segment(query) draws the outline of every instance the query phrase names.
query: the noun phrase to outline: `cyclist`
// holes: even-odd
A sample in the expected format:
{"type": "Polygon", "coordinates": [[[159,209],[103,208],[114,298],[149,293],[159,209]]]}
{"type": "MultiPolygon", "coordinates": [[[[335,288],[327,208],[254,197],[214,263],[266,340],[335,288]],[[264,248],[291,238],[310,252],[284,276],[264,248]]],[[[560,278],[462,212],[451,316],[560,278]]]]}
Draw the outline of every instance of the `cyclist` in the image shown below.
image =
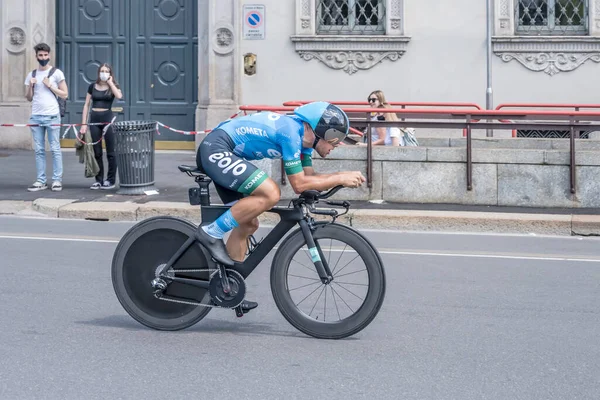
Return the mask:
{"type": "MultiPolygon", "coordinates": [[[[198,148],[196,161],[198,167],[212,179],[219,195],[224,204],[233,206],[212,223],[199,228],[196,233],[196,239],[207,248],[215,260],[227,266],[234,265],[232,260],[243,261],[247,250],[247,238],[259,228],[259,222],[257,217],[277,204],[281,194],[278,185],[261,170],[247,160],[283,158],[285,172],[292,187],[297,195],[307,190],[327,190],[338,185],[354,188],[360,187],[366,180],[360,171],[346,171],[329,174],[317,174],[312,167],[312,153],[314,148],[321,157],[325,157],[346,138],[349,128],[348,116],[338,107],[326,102],[314,102],[295,108],[293,116],[270,112],[263,112],[224,121],[208,134],[198,148]],[[224,234],[231,232],[226,246],[223,240],[224,234]]],[[[257,307],[257,303],[245,300],[240,307],[245,312],[257,307]]]]}

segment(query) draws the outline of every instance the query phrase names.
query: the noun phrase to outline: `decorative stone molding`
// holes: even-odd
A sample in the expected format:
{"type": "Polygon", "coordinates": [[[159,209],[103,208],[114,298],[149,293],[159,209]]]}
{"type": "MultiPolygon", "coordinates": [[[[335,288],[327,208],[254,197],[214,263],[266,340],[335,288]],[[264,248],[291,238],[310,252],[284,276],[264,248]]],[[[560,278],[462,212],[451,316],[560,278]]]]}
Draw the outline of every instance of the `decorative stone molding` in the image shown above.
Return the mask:
{"type": "Polygon", "coordinates": [[[317,59],[332,69],[342,69],[349,74],[353,74],[359,70],[364,70],[372,68],[375,65],[387,58],[392,61],[396,61],[402,56],[403,52],[340,52],[336,53],[320,52],[301,52],[298,53],[304,60],[308,61],[312,59],[317,59]]]}
{"type": "Polygon", "coordinates": [[[332,69],[342,70],[349,74],[353,74],[359,70],[366,70],[372,68],[384,60],[396,61],[405,53],[410,37],[404,35],[403,15],[404,5],[404,0],[385,0],[386,12],[386,35],[316,35],[316,13],[317,0],[296,0],[296,35],[289,37],[295,46],[296,51],[302,59],[307,61],[315,59],[332,69]]]}
{"type": "Polygon", "coordinates": [[[14,26],[9,28],[7,32],[7,36],[8,40],[6,41],[7,45],[7,51],[13,54],[19,54],[23,52],[25,47],[26,39],[26,34],[23,28],[18,26],[14,26]]]}
{"type": "Polygon", "coordinates": [[[234,36],[232,27],[228,26],[218,26],[215,30],[213,36],[214,39],[213,44],[213,50],[217,53],[223,55],[228,54],[233,51],[234,45],[234,36]]]}
{"type": "Polygon", "coordinates": [[[291,40],[295,43],[295,51],[306,61],[317,59],[330,68],[343,71],[349,74],[353,74],[359,70],[366,70],[371,68],[386,59],[396,62],[405,52],[410,38],[402,37],[368,36],[363,35],[355,37],[326,35],[321,36],[292,36],[291,40]]]}
{"type": "MultiPolygon", "coordinates": [[[[242,71],[243,60],[240,54],[240,34],[242,30],[239,12],[241,8],[240,2],[236,0],[203,0],[197,2],[198,34],[197,64],[198,68],[198,100],[195,129],[199,131],[214,127],[237,111],[241,93],[240,78],[242,71]]],[[[206,135],[199,134],[194,137],[197,147],[206,135]]],[[[173,8],[166,11],[175,12],[173,8]]]]}
{"type": "Polygon", "coordinates": [[[537,72],[544,72],[551,76],[561,72],[571,72],[589,60],[600,63],[600,37],[565,37],[545,36],[543,37],[493,37],[493,52],[505,62],[516,60],[528,69],[537,72]]]}
{"type": "Polygon", "coordinates": [[[44,28],[38,23],[37,23],[33,31],[32,37],[33,41],[34,44],[38,44],[44,41],[44,28]]]}
{"type": "MultiPolygon", "coordinates": [[[[313,22],[311,16],[311,9],[315,9],[311,7],[311,0],[302,0],[300,5],[299,16],[300,16],[299,20],[301,24],[301,30],[310,30],[312,26],[313,22]]],[[[312,3],[314,4],[314,0],[312,3]]]]}
{"type": "Polygon", "coordinates": [[[516,60],[530,71],[541,72],[553,76],[561,72],[571,72],[589,60],[600,63],[600,0],[588,0],[589,35],[581,36],[520,36],[516,35],[515,8],[518,0],[494,0],[495,35],[492,39],[493,52],[505,62],[516,60]]]}
{"type": "Polygon", "coordinates": [[[591,4],[589,6],[589,13],[592,19],[591,23],[589,24],[590,28],[590,33],[593,35],[600,35],[600,0],[590,0],[591,4]]]}
{"type": "Polygon", "coordinates": [[[404,4],[403,0],[386,0],[386,35],[399,36],[403,34],[404,27],[403,24],[403,16],[404,4]]]}
{"type": "Polygon", "coordinates": [[[512,36],[514,33],[514,15],[515,5],[514,0],[495,0],[495,29],[496,35],[501,35],[512,36]]]}
{"type": "Polygon", "coordinates": [[[500,55],[501,59],[506,62],[515,59],[530,70],[538,72],[542,71],[552,76],[560,72],[568,72],[577,68],[588,60],[600,62],[600,53],[592,54],[570,53],[520,53],[505,53],[500,55]]]}

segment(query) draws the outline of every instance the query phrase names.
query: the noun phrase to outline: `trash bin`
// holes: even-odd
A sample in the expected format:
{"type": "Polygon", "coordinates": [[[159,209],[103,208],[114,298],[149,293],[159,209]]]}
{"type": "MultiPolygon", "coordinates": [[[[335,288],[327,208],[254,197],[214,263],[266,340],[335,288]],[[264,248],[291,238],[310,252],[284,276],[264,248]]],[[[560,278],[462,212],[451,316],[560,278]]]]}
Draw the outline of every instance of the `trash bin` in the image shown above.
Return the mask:
{"type": "Polygon", "coordinates": [[[120,121],[113,124],[113,130],[116,140],[116,153],[119,181],[119,188],[116,193],[126,195],[139,195],[151,190],[156,190],[154,183],[155,156],[154,147],[154,136],[156,129],[156,121],[120,121]]]}

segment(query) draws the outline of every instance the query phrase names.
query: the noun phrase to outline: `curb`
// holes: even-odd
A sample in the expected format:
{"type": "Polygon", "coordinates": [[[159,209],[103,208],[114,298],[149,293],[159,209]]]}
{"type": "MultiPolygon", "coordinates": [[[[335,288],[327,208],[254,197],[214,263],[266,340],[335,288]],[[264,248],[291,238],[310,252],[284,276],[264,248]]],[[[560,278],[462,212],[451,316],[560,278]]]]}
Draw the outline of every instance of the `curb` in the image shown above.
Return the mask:
{"type": "MultiPolygon", "coordinates": [[[[487,233],[539,234],[566,236],[600,236],[600,215],[544,214],[443,211],[413,210],[356,209],[339,218],[339,222],[361,229],[385,229],[405,231],[433,231],[487,233]]],[[[24,201],[0,201],[0,215],[40,215],[54,218],[98,220],[107,221],[139,221],[155,216],[165,215],[183,218],[196,223],[201,223],[199,207],[180,202],[165,202],[157,201],[140,204],[129,202],[78,202],[74,199],[51,199],[41,198],[32,202],[24,201]]],[[[275,225],[279,219],[276,214],[266,213],[259,218],[262,224],[275,225]]],[[[328,219],[324,217],[314,219],[328,219]]]]}

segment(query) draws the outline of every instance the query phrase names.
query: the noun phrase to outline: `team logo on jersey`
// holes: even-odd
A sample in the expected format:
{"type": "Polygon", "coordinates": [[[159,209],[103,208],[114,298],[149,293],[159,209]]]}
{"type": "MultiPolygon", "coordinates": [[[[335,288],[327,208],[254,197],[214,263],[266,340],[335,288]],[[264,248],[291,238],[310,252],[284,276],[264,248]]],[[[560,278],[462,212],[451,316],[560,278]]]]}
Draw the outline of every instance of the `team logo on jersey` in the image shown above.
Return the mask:
{"type": "Polygon", "coordinates": [[[284,164],[284,168],[293,168],[298,166],[301,165],[301,161],[299,160],[292,160],[290,161],[286,161],[284,164]]]}
{"type": "Polygon", "coordinates": [[[244,190],[246,190],[246,191],[252,188],[257,182],[261,180],[265,174],[265,172],[264,171],[260,171],[245,187],[244,185],[244,190]]]}
{"type": "Polygon", "coordinates": [[[262,129],[254,127],[244,126],[235,129],[236,134],[241,135],[251,134],[254,135],[268,137],[268,135],[266,131],[262,129]]]}
{"type": "Polygon", "coordinates": [[[238,160],[234,162],[231,157],[234,153],[226,152],[221,153],[217,153],[211,154],[208,158],[211,163],[216,163],[219,168],[222,169],[222,173],[226,174],[230,172],[235,176],[239,176],[245,172],[248,166],[242,160],[238,160]]]}
{"type": "Polygon", "coordinates": [[[282,156],[280,152],[274,149],[268,149],[267,152],[268,155],[273,158],[281,158],[282,156]]]}

